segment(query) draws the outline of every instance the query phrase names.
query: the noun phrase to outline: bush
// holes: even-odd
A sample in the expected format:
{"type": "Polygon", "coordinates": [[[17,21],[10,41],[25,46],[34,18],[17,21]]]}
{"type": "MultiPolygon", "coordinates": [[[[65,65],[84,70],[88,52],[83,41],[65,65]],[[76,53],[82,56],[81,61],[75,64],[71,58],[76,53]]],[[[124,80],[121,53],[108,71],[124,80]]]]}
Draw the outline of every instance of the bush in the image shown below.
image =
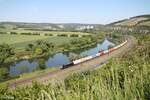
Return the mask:
{"type": "Polygon", "coordinates": [[[67,37],[69,36],[66,34],[59,34],[56,36],[67,37]]]}
{"type": "Polygon", "coordinates": [[[40,48],[37,47],[35,50],[35,54],[38,55],[44,54],[43,53],[43,52],[42,48],[38,47],[40,48]]]}
{"type": "Polygon", "coordinates": [[[45,34],[45,36],[53,36],[53,34],[45,34]]]}
{"type": "Polygon", "coordinates": [[[79,37],[79,35],[77,34],[71,34],[70,37],[79,37]]]}
{"type": "Polygon", "coordinates": [[[33,35],[30,33],[21,33],[21,35],[33,35]]]}
{"type": "Polygon", "coordinates": [[[0,64],[3,64],[8,58],[12,57],[15,53],[14,54],[14,49],[7,44],[0,44],[0,64]]]}
{"type": "Polygon", "coordinates": [[[91,35],[82,35],[82,37],[91,37],[91,35]]]}
{"type": "Polygon", "coordinates": [[[34,33],[31,35],[40,35],[40,33],[34,33]]]}
{"type": "Polygon", "coordinates": [[[0,32],[0,34],[8,34],[5,32],[0,32]]]}
{"type": "Polygon", "coordinates": [[[15,32],[10,32],[10,34],[15,35],[19,34],[15,32]]]}
{"type": "Polygon", "coordinates": [[[9,73],[7,68],[0,68],[0,81],[2,81],[8,76],[8,72],[9,73]]]}

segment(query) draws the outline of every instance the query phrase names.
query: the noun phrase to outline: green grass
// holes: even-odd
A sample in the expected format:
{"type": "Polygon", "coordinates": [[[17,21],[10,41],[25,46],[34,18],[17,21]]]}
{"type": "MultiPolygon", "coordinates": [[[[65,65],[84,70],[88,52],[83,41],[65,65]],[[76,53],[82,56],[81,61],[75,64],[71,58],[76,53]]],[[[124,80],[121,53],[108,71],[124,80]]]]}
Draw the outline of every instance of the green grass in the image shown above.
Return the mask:
{"type": "Polygon", "coordinates": [[[48,42],[52,42],[54,45],[58,46],[62,44],[67,44],[65,43],[71,42],[69,41],[77,38],[79,37],[59,37],[56,35],[64,34],[69,35],[73,34],[84,35],[90,35],[90,33],[76,32],[65,32],[49,31],[36,31],[26,30],[20,29],[18,30],[12,30],[8,31],[8,30],[3,31],[5,30],[0,30],[0,31],[5,32],[15,32],[18,34],[16,35],[4,34],[0,34],[0,44],[6,43],[15,48],[18,50],[26,48],[29,45],[27,44],[33,43],[38,40],[43,40],[48,42]],[[54,36],[49,36],[39,35],[41,36],[37,35],[38,36],[34,35],[19,35],[19,33],[34,33],[47,34],[51,34],[54,36]]]}
{"type": "MultiPolygon", "coordinates": [[[[51,36],[53,37],[49,37],[42,39],[38,39],[41,40],[42,40],[53,43],[55,46],[60,46],[58,45],[64,44],[70,42],[70,40],[76,39],[73,37],[69,37],[71,38],[65,37],[59,37],[51,36]]],[[[24,48],[28,46],[28,44],[33,43],[38,40],[34,40],[32,41],[23,42],[12,44],[11,46],[18,48],[24,48]]]]}
{"type": "Polygon", "coordinates": [[[90,33],[78,32],[70,32],[56,31],[41,31],[27,30],[22,29],[14,30],[4,29],[0,29],[0,31],[5,32],[10,32],[23,33],[34,33],[47,34],[55,34],[53,35],[58,34],[68,34],[66,35],[71,34],[85,35],[90,35],[90,33]]]}
{"type": "Polygon", "coordinates": [[[0,34],[0,44],[4,43],[11,44],[19,43],[24,42],[31,41],[35,40],[34,41],[41,39],[44,39],[48,37],[44,36],[34,36],[20,35],[12,35],[4,34],[0,34]]]}
{"type": "Polygon", "coordinates": [[[143,22],[138,25],[139,26],[150,26],[150,21],[145,21],[147,22],[143,22]]]}
{"type": "Polygon", "coordinates": [[[18,49],[19,49],[27,47],[28,44],[33,43],[38,40],[42,40],[54,43],[54,45],[60,45],[66,43],[67,43],[71,40],[75,39],[75,37],[63,37],[49,36],[51,37],[45,36],[36,36],[30,35],[32,36],[28,35],[30,36],[26,35],[12,35],[4,34],[0,34],[0,44],[7,43],[5,44],[9,44],[14,47],[18,49]]]}

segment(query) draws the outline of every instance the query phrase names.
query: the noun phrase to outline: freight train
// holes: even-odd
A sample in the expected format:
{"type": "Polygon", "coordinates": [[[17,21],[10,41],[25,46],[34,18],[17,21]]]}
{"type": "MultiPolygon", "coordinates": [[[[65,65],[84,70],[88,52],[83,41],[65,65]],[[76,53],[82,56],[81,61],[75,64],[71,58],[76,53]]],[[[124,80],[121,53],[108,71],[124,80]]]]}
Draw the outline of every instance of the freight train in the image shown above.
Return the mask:
{"type": "Polygon", "coordinates": [[[126,41],[122,43],[121,44],[107,50],[103,50],[98,52],[97,54],[90,56],[85,57],[77,60],[75,60],[68,64],[62,66],[61,69],[65,69],[74,65],[80,64],[87,61],[91,60],[95,58],[100,57],[104,55],[108,54],[120,48],[126,44],[128,42],[126,41]]]}

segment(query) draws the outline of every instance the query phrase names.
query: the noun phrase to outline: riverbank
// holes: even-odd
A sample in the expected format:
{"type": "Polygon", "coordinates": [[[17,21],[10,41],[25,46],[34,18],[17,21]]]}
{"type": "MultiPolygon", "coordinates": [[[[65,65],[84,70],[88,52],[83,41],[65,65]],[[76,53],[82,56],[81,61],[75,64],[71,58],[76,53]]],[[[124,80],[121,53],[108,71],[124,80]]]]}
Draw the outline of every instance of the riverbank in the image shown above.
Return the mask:
{"type": "Polygon", "coordinates": [[[102,34],[101,39],[99,39],[94,42],[88,43],[90,44],[83,45],[79,47],[75,47],[67,48],[64,49],[63,47],[54,48],[53,50],[47,52],[47,53],[40,55],[33,55],[32,52],[26,51],[16,53],[15,56],[12,57],[7,60],[3,65],[8,65],[14,62],[17,62],[23,60],[31,60],[36,58],[39,59],[37,58],[42,58],[47,56],[54,55],[57,53],[63,53],[72,52],[85,49],[95,46],[97,44],[102,42],[103,40],[104,42],[104,37],[102,34]]]}
{"type": "MultiPolygon", "coordinates": [[[[8,76],[4,79],[4,81],[13,79],[13,78],[17,79],[16,78],[20,77],[20,74],[17,74],[13,76],[12,72],[13,73],[23,73],[21,72],[26,71],[30,69],[32,70],[32,66],[34,66],[34,65],[30,66],[27,64],[29,60],[29,64],[31,64],[33,60],[38,59],[42,59],[42,61],[43,63],[43,59],[46,59],[50,57],[51,56],[58,55],[56,54],[61,52],[62,55],[63,53],[66,54],[69,52],[76,52],[83,51],[85,48],[85,50],[89,48],[95,47],[98,43],[103,41],[104,37],[103,39],[98,39],[97,41],[93,42],[92,42],[89,44],[87,44],[77,48],[74,47],[66,49],[61,48],[59,49],[53,50],[53,55],[51,51],[51,55],[47,54],[48,55],[36,56],[32,56],[29,58],[25,60],[23,59],[16,60],[16,62],[11,62],[6,64],[6,65],[3,65],[3,67],[5,66],[5,69],[7,65],[8,67],[7,68],[9,72],[8,74],[10,75],[8,76]],[[16,65],[20,63],[20,62],[24,62],[23,63],[21,66],[20,64],[18,68],[17,66],[15,68],[14,65],[11,64],[15,64],[16,65]],[[27,62],[25,65],[24,61],[27,62]]],[[[41,69],[42,71],[43,67],[46,68],[46,66],[48,67],[49,66],[49,67],[58,66],[54,64],[55,65],[50,65],[45,65],[45,61],[44,64],[40,65],[35,65],[36,66],[40,66],[39,68],[37,67],[35,69],[35,66],[33,71],[37,71],[41,68],[40,67],[42,67],[41,69]]],[[[39,64],[42,63],[40,62],[36,62],[39,64]]],[[[63,63],[62,63],[58,65],[63,65],[63,63]]],[[[54,63],[56,63],[55,61],[54,63]]],[[[30,77],[30,74],[29,75],[30,77]]]]}
{"type": "MultiPolygon", "coordinates": [[[[20,78],[18,79],[17,77],[16,79],[8,80],[9,81],[3,82],[2,85],[6,85],[12,82],[15,82],[17,80],[19,81],[23,79],[23,80],[26,80],[26,79],[33,79],[34,77],[38,77],[39,74],[36,74],[36,75],[34,73],[36,73],[36,72],[33,72],[33,75],[32,75],[32,72],[31,73],[29,73],[29,75],[28,74],[25,74],[27,77],[22,77],[22,75],[20,75],[22,78],[20,78]],[[35,76],[34,76],[35,75],[35,76]]],[[[45,76],[47,73],[44,74],[45,76]]],[[[92,63],[88,65],[91,65],[92,63]]],[[[52,72],[55,73],[55,71],[52,72]]],[[[42,76],[43,74],[39,76],[42,76]]],[[[38,73],[38,71],[37,72],[38,73]]],[[[94,64],[94,63],[93,63],[94,64]]],[[[59,71],[59,70],[58,71],[59,71]]],[[[72,72],[72,71],[71,71],[72,72]]],[[[49,73],[50,73],[50,72],[49,73]]],[[[16,83],[17,84],[17,83],[16,83]]]]}
{"type": "Polygon", "coordinates": [[[14,78],[7,80],[3,82],[0,82],[0,88],[3,87],[7,87],[9,84],[14,83],[16,82],[24,79],[24,80],[27,79],[36,77],[41,76],[48,73],[53,72],[60,70],[60,68],[58,67],[50,67],[52,68],[48,68],[43,70],[37,70],[33,72],[29,73],[25,73],[18,76],[14,78]]]}
{"type": "Polygon", "coordinates": [[[40,76],[33,79],[34,78],[24,79],[23,80],[16,83],[11,84],[10,87],[12,88],[16,88],[16,86],[25,85],[32,84],[32,81],[35,80],[41,82],[45,82],[43,83],[51,82],[48,80],[53,79],[57,78],[56,79],[56,80],[63,79],[68,76],[71,74],[69,73],[72,73],[84,71],[95,68],[95,67],[99,67],[101,64],[102,63],[112,58],[113,57],[120,56],[121,54],[125,54],[125,52],[126,52],[130,49],[135,45],[135,41],[134,38],[130,37],[129,36],[127,44],[121,48],[115,51],[110,53],[109,55],[105,55],[101,57],[99,57],[95,59],[91,60],[87,62],[81,63],[83,64],[79,64],[64,70],[60,70],[55,73],[51,73],[40,76]]]}

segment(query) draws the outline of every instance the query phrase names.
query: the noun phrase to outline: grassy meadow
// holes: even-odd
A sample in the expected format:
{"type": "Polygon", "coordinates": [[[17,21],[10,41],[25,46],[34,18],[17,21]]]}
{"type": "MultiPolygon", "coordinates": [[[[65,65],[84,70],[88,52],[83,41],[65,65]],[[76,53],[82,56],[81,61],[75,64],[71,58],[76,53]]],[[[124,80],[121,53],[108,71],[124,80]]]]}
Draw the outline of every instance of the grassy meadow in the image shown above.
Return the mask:
{"type": "Polygon", "coordinates": [[[67,52],[82,49],[84,49],[92,46],[103,40],[105,36],[102,32],[102,34],[94,34],[78,32],[58,32],[59,34],[56,34],[57,32],[53,33],[55,35],[48,34],[38,33],[20,33],[20,34],[16,32],[0,32],[0,43],[2,50],[0,59],[0,63],[2,64],[10,62],[14,62],[14,58],[15,60],[16,61],[22,59],[29,59],[47,56],[48,55],[52,55],[58,52],[67,52]],[[9,50],[6,50],[7,49],[9,50]],[[3,56],[4,55],[6,56],[3,56]]]}
{"type": "Polygon", "coordinates": [[[20,29],[16,30],[12,30],[11,32],[22,33],[34,33],[47,34],[54,34],[52,35],[61,34],[67,34],[65,35],[72,34],[85,35],[89,35],[90,33],[76,32],[67,32],[63,31],[65,32],[61,31],[41,31],[27,30],[20,29]]]}
{"type": "MultiPolygon", "coordinates": [[[[13,32],[17,33],[15,35],[13,34],[0,34],[0,44],[1,44],[5,43],[10,45],[18,49],[22,49],[26,47],[27,47],[28,44],[33,43],[38,40],[42,40],[53,43],[55,45],[59,45],[67,43],[71,40],[78,38],[76,37],[68,37],[68,35],[81,35],[79,36],[85,35],[83,36],[87,35],[91,35],[89,33],[75,32],[61,32],[57,31],[59,32],[55,31],[36,31],[26,30],[20,29],[22,30],[14,30],[10,31],[13,32]],[[34,34],[35,33],[40,35],[21,35],[21,33],[30,33],[34,34]],[[60,35],[67,35],[65,36],[58,36],[60,35]],[[46,33],[47,35],[47,36],[45,35],[46,33]],[[48,36],[49,35],[51,36],[48,36]]],[[[4,32],[9,32],[7,31],[1,31],[4,32]]]]}
{"type": "Polygon", "coordinates": [[[22,35],[14,35],[4,34],[0,34],[0,44],[4,43],[12,45],[13,44],[26,42],[31,41],[35,41],[41,39],[45,39],[48,37],[44,36],[36,36],[22,35]]]}
{"type": "Polygon", "coordinates": [[[4,34],[0,34],[0,44],[6,43],[7,44],[11,45],[11,46],[16,48],[19,49],[23,49],[28,46],[28,44],[36,42],[38,40],[43,40],[49,42],[50,42],[56,45],[60,45],[66,43],[67,43],[71,40],[76,39],[76,37],[71,37],[67,38],[69,37],[64,37],[50,36],[39,36],[31,35],[33,36],[27,35],[14,35],[4,34]]]}

